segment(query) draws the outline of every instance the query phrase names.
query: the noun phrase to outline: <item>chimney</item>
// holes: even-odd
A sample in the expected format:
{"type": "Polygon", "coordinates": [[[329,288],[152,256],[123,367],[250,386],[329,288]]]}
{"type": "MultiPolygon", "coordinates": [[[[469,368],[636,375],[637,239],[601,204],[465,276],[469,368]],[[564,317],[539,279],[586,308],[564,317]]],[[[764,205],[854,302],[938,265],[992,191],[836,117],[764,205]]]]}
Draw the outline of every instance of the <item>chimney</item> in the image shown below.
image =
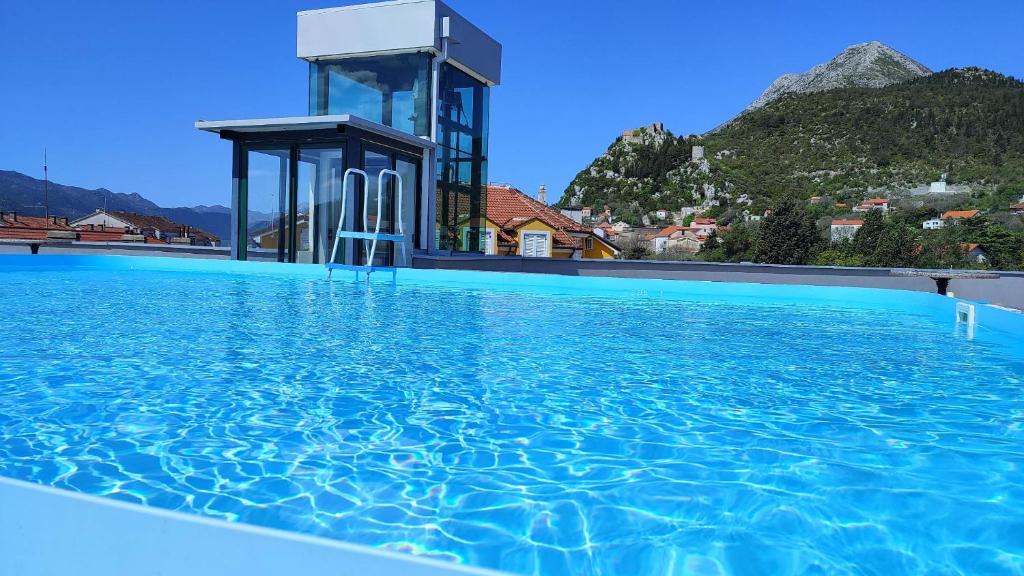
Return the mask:
{"type": "Polygon", "coordinates": [[[542,204],[547,205],[547,192],[545,184],[541,184],[538,190],[537,198],[542,204]]]}

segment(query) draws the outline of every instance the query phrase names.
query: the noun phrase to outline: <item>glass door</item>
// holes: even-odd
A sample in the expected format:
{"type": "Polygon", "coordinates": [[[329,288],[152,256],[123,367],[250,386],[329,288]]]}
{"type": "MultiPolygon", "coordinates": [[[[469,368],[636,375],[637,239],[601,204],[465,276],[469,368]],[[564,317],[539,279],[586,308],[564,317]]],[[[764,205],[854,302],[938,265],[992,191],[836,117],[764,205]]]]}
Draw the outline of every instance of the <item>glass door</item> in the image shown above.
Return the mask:
{"type": "Polygon", "coordinates": [[[244,221],[240,223],[244,234],[240,234],[240,242],[244,242],[246,259],[287,262],[293,239],[289,233],[291,228],[290,177],[290,150],[286,148],[250,149],[246,152],[247,174],[246,205],[242,213],[244,221]]]}
{"type": "MultiPolygon", "coordinates": [[[[402,228],[405,238],[406,254],[411,255],[412,246],[417,246],[420,223],[421,204],[420,199],[420,158],[415,156],[370,145],[363,145],[363,168],[369,176],[369,205],[366,231],[374,231],[378,217],[381,221],[380,233],[397,233],[399,229],[397,222],[397,180],[392,177],[387,177],[382,188],[381,211],[377,215],[377,194],[381,171],[385,169],[395,170],[402,177],[403,191],[401,215],[403,219],[402,228]]],[[[394,266],[397,247],[395,242],[378,241],[373,266],[394,266]]],[[[359,263],[365,264],[369,244],[360,241],[357,247],[359,263]]],[[[358,226],[362,227],[362,198],[357,202],[358,226]]],[[[409,265],[406,261],[399,265],[409,265]]]]}
{"type": "MultiPolygon", "coordinates": [[[[296,262],[324,264],[330,256],[338,229],[342,206],[342,177],[344,170],[344,151],[337,144],[316,146],[300,146],[298,150],[297,175],[297,239],[296,262]]],[[[359,181],[350,193],[360,192],[359,181]]],[[[344,251],[339,248],[339,261],[343,259],[344,251]]]]}
{"type": "MultiPolygon", "coordinates": [[[[363,220],[362,197],[358,205],[358,226],[365,226],[364,231],[371,232],[377,230],[377,221],[380,220],[379,232],[392,234],[395,230],[394,221],[394,178],[387,177],[381,189],[380,209],[378,214],[378,189],[381,170],[393,169],[393,154],[386,150],[364,145],[363,150],[363,169],[369,177],[369,193],[367,197],[367,219],[363,220]]],[[[369,264],[376,266],[389,266],[393,264],[393,242],[378,241],[373,261],[369,264]]],[[[373,241],[361,241],[357,249],[361,264],[368,264],[366,259],[373,241]]]]}

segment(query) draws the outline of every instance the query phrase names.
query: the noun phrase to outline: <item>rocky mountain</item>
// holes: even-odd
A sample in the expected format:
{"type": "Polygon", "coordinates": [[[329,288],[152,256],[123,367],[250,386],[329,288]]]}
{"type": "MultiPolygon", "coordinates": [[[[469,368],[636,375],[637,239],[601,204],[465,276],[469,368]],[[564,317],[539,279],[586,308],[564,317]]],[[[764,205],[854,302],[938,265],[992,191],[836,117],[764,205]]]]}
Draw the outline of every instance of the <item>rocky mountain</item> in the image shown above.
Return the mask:
{"type": "MultiPolygon", "coordinates": [[[[230,208],[218,205],[190,207],[164,208],[136,193],[116,193],[103,188],[92,190],[49,182],[47,193],[50,214],[73,219],[90,213],[99,208],[150,215],[160,215],[179,223],[191,225],[218,236],[226,245],[230,239],[230,208]]],[[[46,210],[43,204],[44,182],[18,172],[0,170],[0,210],[16,212],[27,215],[42,216],[46,210]]]]}
{"type": "Polygon", "coordinates": [[[827,63],[820,64],[801,74],[785,74],[776,79],[746,110],[761,108],[785,94],[798,94],[854,87],[879,88],[932,74],[929,69],[907,56],[877,41],[851,45],[827,63]]]}
{"type": "Polygon", "coordinates": [[[700,206],[728,221],[745,211],[756,214],[781,197],[828,196],[841,201],[858,202],[869,195],[906,196],[945,175],[949,185],[973,195],[976,205],[1004,209],[1024,194],[1024,82],[986,70],[968,68],[940,72],[881,87],[848,87],[804,93],[788,93],[745,113],[717,131],[701,136],[640,137],[628,142],[620,138],[572,180],[559,204],[610,207],[615,217],[634,225],[643,224],[658,209],[677,211],[684,206],[700,206]]]}

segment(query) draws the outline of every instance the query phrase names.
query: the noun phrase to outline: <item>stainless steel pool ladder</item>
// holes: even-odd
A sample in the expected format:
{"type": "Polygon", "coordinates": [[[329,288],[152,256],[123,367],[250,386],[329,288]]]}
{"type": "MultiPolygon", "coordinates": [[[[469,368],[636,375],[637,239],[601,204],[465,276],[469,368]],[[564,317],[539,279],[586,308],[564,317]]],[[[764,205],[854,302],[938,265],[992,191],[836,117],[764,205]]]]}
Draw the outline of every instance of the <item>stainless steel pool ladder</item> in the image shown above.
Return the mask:
{"type": "Polygon", "coordinates": [[[384,169],[378,173],[377,192],[377,208],[374,232],[368,232],[369,178],[365,171],[349,167],[344,173],[343,178],[341,212],[337,229],[338,229],[330,258],[325,264],[330,279],[334,269],[355,271],[357,281],[360,272],[365,272],[368,281],[372,272],[383,270],[391,271],[394,279],[397,274],[397,266],[374,266],[373,262],[375,255],[378,241],[388,241],[399,244],[404,262],[406,253],[403,218],[403,181],[401,176],[396,170],[384,169]],[[363,232],[345,230],[349,177],[350,173],[361,175],[363,180],[363,232]],[[398,234],[380,232],[383,205],[384,185],[386,175],[393,177],[397,185],[395,193],[398,234]],[[342,238],[363,240],[366,265],[335,264],[339,243],[342,238]]]}

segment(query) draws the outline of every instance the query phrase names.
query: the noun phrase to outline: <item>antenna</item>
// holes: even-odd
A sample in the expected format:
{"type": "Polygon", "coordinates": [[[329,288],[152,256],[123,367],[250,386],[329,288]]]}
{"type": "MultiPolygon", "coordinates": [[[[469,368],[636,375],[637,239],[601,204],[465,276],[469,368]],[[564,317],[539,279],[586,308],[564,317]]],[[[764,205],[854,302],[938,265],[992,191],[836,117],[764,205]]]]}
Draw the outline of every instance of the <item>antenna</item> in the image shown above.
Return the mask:
{"type": "Polygon", "coordinates": [[[48,230],[50,221],[49,219],[48,200],[48,172],[47,151],[44,146],[44,211],[46,226],[48,230]]]}

